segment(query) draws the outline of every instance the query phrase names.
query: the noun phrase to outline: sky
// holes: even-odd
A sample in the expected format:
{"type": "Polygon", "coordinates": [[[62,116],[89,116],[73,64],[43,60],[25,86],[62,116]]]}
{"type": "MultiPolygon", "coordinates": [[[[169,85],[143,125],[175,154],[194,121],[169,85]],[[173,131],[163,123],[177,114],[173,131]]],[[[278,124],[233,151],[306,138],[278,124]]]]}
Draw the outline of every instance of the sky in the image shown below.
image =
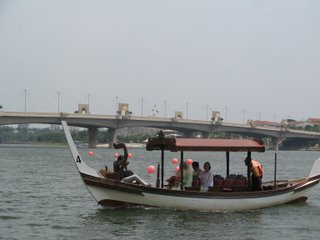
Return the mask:
{"type": "Polygon", "coordinates": [[[310,0],[127,0],[0,0],[0,103],[5,111],[53,112],[74,112],[80,103],[89,103],[91,113],[100,114],[115,114],[117,103],[127,103],[134,116],[149,116],[155,113],[160,117],[173,117],[176,111],[183,111],[185,119],[206,120],[211,117],[211,111],[220,111],[225,120],[233,122],[245,122],[249,119],[257,119],[278,122],[286,118],[304,120],[310,117],[320,117],[319,99],[320,81],[320,1],[310,0]]]}

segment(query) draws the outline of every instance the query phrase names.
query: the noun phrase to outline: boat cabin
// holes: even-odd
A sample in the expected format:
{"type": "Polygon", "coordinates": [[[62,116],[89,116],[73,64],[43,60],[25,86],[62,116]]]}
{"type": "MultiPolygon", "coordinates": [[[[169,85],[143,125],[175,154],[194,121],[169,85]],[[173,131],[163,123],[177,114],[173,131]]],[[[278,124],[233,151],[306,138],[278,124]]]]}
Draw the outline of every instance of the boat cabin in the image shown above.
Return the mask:
{"type": "MultiPolygon", "coordinates": [[[[161,150],[161,165],[160,169],[161,175],[161,188],[164,188],[164,151],[180,152],[180,166],[181,178],[183,178],[183,173],[184,151],[207,151],[226,152],[226,179],[219,179],[215,178],[215,183],[213,188],[208,190],[215,191],[243,191],[249,189],[249,181],[246,180],[250,178],[250,169],[248,165],[247,170],[247,177],[231,179],[229,171],[230,152],[247,152],[247,157],[251,158],[251,152],[265,152],[265,148],[262,140],[254,139],[210,139],[188,138],[171,138],[165,137],[161,131],[157,137],[149,138],[146,147],[146,151],[161,150]]],[[[184,179],[181,179],[181,190],[185,189],[184,188],[182,183],[184,179]]],[[[186,188],[185,190],[190,190],[186,188]]]]}

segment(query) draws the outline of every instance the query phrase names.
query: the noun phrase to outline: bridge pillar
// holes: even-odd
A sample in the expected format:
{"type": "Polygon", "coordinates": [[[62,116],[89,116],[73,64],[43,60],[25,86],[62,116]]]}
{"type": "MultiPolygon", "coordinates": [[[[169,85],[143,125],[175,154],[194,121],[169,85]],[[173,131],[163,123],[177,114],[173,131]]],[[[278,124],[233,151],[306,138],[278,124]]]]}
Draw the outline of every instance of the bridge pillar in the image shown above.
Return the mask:
{"type": "Polygon", "coordinates": [[[284,138],[271,138],[271,142],[272,148],[273,150],[278,151],[279,149],[279,145],[282,143],[283,139],[284,138]]]}
{"type": "Polygon", "coordinates": [[[88,146],[90,148],[96,148],[96,141],[98,129],[94,127],[90,127],[92,128],[88,128],[89,143],[88,146]]]}
{"type": "Polygon", "coordinates": [[[113,143],[116,142],[117,142],[116,131],[118,129],[114,128],[108,128],[107,135],[108,135],[108,139],[110,139],[109,144],[109,148],[112,148],[113,147],[113,143]]]}

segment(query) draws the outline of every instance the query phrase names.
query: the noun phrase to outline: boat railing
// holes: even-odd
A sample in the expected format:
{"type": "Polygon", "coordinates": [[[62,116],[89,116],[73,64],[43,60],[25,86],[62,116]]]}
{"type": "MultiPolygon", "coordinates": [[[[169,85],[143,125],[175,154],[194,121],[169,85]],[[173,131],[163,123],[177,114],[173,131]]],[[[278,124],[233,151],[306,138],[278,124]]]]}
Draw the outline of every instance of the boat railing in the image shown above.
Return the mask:
{"type": "MultiPolygon", "coordinates": [[[[219,175],[214,177],[214,186],[208,188],[208,192],[238,192],[247,191],[248,189],[248,183],[247,178],[242,175],[230,175],[225,178],[219,175]]],[[[200,187],[186,187],[185,190],[188,191],[200,191],[200,187]]]]}

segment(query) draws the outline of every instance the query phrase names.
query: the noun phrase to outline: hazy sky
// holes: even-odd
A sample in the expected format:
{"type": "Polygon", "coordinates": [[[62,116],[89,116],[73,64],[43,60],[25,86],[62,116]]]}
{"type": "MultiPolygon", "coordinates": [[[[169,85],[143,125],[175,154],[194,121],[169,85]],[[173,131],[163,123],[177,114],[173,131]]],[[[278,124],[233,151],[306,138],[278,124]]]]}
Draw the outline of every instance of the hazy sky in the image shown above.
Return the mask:
{"type": "Polygon", "coordinates": [[[87,103],[89,94],[91,113],[115,114],[117,95],[119,102],[127,102],[134,115],[141,115],[142,103],[144,116],[150,115],[155,104],[160,116],[164,116],[165,105],[167,117],[173,116],[175,111],[183,111],[191,119],[206,120],[207,111],[219,110],[224,116],[227,108],[227,120],[240,122],[244,119],[258,119],[260,113],[261,120],[279,121],[283,118],[305,119],[309,117],[320,117],[319,97],[320,85],[320,1],[310,0],[136,0],[0,0],[0,103],[6,111],[24,111],[24,89],[27,89],[27,111],[54,112],[58,110],[58,90],[62,95],[60,99],[60,111],[71,112],[76,111],[78,103],[87,103]]]}

